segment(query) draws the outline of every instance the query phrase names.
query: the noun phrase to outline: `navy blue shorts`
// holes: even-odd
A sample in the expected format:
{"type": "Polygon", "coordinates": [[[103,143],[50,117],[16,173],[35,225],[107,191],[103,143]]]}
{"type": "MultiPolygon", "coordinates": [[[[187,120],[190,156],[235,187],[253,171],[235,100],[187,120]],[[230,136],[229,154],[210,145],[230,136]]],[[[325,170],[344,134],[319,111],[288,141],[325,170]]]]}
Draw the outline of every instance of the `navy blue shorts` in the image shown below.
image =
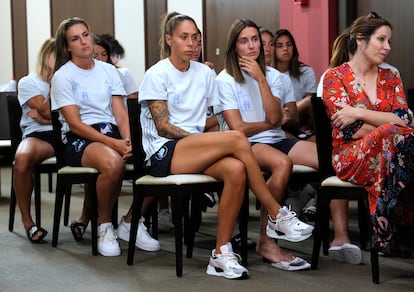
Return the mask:
{"type": "MultiPolygon", "coordinates": [[[[65,151],[64,155],[66,163],[70,166],[82,166],[81,161],[84,151],[89,144],[93,143],[93,141],[88,140],[71,132],[66,133],[67,142],[65,146],[65,151]]],[[[91,125],[94,129],[107,136],[118,139],[121,139],[121,137],[117,126],[109,123],[100,123],[98,124],[91,125]]]]}
{"type": "Polygon", "coordinates": [[[55,145],[55,141],[53,131],[44,131],[42,132],[33,132],[27,135],[22,138],[23,139],[30,137],[36,138],[46,142],[50,144],[53,148],[55,145]]]}
{"type": "Polygon", "coordinates": [[[154,155],[153,154],[150,158],[146,163],[145,168],[148,173],[153,176],[159,177],[163,177],[167,176],[171,174],[171,162],[175,147],[178,141],[176,140],[166,142],[154,155]]]}
{"type": "MultiPolygon", "coordinates": [[[[299,142],[299,139],[295,138],[287,138],[283,140],[273,144],[266,144],[273,147],[274,148],[279,150],[287,155],[293,146],[298,142],[299,142]]],[[[252,146],[259,143],[251,143],[252,146]]]]}

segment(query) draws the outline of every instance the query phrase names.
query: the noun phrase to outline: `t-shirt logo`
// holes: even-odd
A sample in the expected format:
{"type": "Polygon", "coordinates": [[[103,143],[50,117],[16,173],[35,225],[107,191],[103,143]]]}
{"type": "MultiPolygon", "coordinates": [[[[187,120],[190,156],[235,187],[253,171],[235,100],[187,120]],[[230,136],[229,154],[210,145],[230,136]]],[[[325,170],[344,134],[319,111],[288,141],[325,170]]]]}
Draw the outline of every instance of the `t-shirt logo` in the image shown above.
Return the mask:
{"type": "Polygon", "coordinates": [[[164,159],[167,155],[168,151],[168,148],[166,146],[162,146],[164,147],[161,147],[155,155],[155,159],[159,160],[160,161],[164,159]]]}

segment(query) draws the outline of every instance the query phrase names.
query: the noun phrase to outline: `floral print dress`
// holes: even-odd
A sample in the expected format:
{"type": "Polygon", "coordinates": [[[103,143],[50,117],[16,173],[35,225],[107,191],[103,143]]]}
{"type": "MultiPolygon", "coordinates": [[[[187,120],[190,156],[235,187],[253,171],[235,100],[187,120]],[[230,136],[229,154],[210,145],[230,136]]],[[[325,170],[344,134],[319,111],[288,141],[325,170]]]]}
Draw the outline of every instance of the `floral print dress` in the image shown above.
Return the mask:
{"type": "MultiPolygon", "coordinates": [[[[401,126],[394,123],[383,124],[361,138],[356,140],[351,137],[365,123],[360,120],[342,130],[331,123],[333,130],[333,145],[332,162],[338,177],[344,180],[363,185],[369,194],[369,204],[373,226],[373,247],[381,251],[386,251],[394,231],[391,219],[400,193],[410,182],[414,171],[414,130],[408,126],[401,126]]],[[[371,110],[394,113],[404,120],[405,124],[409,125],[411,120],[408,114],[408,108],[400,77],[388,69],[378,68],[377,89],[377,99],[374,105],[370,102],[362,87],[356,80],[354,73],[347,62],[328,71],[323,81],[323,98],[329,119],[336,111],[335,103],[340,103],[371,110]]]]}

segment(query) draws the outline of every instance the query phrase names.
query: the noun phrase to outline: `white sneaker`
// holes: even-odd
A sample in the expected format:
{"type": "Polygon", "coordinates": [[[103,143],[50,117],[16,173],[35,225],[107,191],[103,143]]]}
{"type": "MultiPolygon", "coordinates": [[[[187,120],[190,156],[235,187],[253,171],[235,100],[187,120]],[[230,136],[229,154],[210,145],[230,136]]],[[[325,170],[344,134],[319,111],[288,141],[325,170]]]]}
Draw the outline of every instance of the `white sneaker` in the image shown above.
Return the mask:
{"type": "Polygon", "coordinates": [[[103,223],[98,226],[98,251],[101,255],[106,256],[118,256],[121,254],[121,250],[119,244],[117,240],[117,237],[114,231],[112,223],[103,223]]]}
{"type": "Polygon", "coordinates": [[[220,276],[229,279],[247,279],[249,274],[247,269],[240,264],[241,259],[239,255],[233,252],[232,247],[230,241],[227,244],[220,247],[221,254],[215,254],[215,248],[212,252],[207,269],[206,273],[210,275],[220,276]]]}
{"type": "MultiPolygon", "coordinates": [[[[144,224],[144,218],[141,218],[139,222],[136,241],[135,245],[139,248],[145,251],[156,251],[160,250],[160,246],[159,241],[151,237],[147,230],[147,228],[144,224]]],[[[119,238],[125,241],[129,242],[131,223],[127,223],[124,221],[124,217],[122,217],[121,221],[118,226],[117,233],[119,238]]]]}
{"type": "Polygon", "coordinates": [[[158,230],[162,232],[169,232],[172,228],[173,230],[174,226],[172,223],[171,213],[170,213],[168,209],[160,209],[158,215],[158,230]]]}
{"type": "Polygon", "coordinates": [[[314,228],[313,226],[308,224],[304,223],[297,218],[296,214],[285,206],[280,209],[275,221],[273,221],[268,215],[268,221],[266,229],[266,233],[269,237],[277,239],[282,239],[287,240],[293,242],[297,242],[302,241],[310,237],[314,228]]]}

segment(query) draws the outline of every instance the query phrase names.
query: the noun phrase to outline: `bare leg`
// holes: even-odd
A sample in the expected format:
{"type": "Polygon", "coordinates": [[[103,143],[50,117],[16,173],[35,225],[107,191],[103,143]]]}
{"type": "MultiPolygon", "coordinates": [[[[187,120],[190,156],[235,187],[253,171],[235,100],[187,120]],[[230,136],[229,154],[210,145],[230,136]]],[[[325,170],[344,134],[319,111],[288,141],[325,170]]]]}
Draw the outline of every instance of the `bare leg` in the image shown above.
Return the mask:
{"type": "Polygon", "coordinates": [[[96,168],[100,171],[96,184],[96,188],[98,199],[98,224],[109,222],[112,222],[112,210],[115,201],[120,192],[123,177],[125,170],[125,163],[121,156],[114,150],[104,145],[104,144],[95,142],[87,146],[82,157],[82,165],[96,168]]]}
{"type": "Polygon", "coordinates": [[[253,155],[250,144],[245,135],[239,131],[227,131],[225,132],[211,132],[197,135],[193,135],[180,140],[178,142],[172,159],[171,172],[176,174],[183,173],[200,173],[217,161],[227,156],[231,156],[241,161],[244,165],[246,171],[248,184],[262,204],[267,210],[271,217],[275,219],[281,207],[279,203],[274,200],[265,182],[261,171],[253,155]],[[197,157],[197,159],[188,159],[188,157],[197,157]]]}
{"type": "Polygon", "coordinates": [[[292,147],[288,154],[289,158],[292,160],[293,164],[309,166],[318,169],[318,159],[317,152],[316,143],[308,141],[299,141],[292,147]]]}
{"type": "MultiPolygon", "coordinates": [[[[255,144],[252,148],[255,158],[262,169],[272,174],[270,178],[268,179],[267,184],[272,194],[276,201],[281,202],[283,199],[285,193],[285,189],[291,175],[292,165],[291,159],[286,155],[280,151],[266,144],[255,144]]],[[[271,262],[290,261],[293,259],[293,255],[285,252],[279,247],[274,239],[270,238],[266,235],[267,213],[265,209],[261,207],[260,214],[260,229],[259,238],[256,245],[256,251],[271,262]]]]}
{"type": "Polygon", "coordinates": [[[346,243],[350,243],[350,240],[348,232],[348,200],[332,200],[330,206],[332,219],[333,223],[334,233],[334,238],[331,244],[333,246],[340,246],[346,243]]]}
{"type": "Polygon", "coordinates": [[[212,176],[216,177],[224,182],[224,186],[218,207],[218,223],[216,243],[216,250],[219,254],[220,247],[228,242],[230,242],[233,229],[237,219],[243,199],[244,194],[246,177],[245,170],[243,163],[236,159],[231,157],[227,157],[220,160],[206,170],[205,173],[212,176]]]}
{"type": "MultiPolygon", "coordinates": [[[[21,214],[22,223],[26,231],[30,226],[34,224],[30,212],[31,195],[33,190],[33,171],[35,166],[43,160],[53,156],[54,151],[52,146],[46,142],[36,138],[26,138],[19,145],[16,152],[15,157],[14,171],[13,178],[16,197],[21,214]]],[[[36,240],[36,234],[33,239],[36,240]]]]}

